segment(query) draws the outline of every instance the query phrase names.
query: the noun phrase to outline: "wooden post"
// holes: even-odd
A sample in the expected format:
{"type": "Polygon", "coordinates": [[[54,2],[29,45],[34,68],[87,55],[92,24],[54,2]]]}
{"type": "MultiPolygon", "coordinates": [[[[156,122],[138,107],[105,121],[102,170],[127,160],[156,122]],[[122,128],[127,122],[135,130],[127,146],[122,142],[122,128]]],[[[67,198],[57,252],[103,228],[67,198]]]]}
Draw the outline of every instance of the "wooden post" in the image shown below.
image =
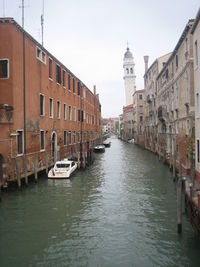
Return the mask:
{"type": "Polygon", "coordinates": [[[45,157],[46,169],[46,174],[48,174],[48,155],[47,153],[45,157]]]}
{"type": "Polygon", "coordinates": [[[200,191],[198,191],[198,208],[200,208],[200,191]]]}
{"type": "Polygon", "coordinates": [[[39,181],[38,180],[38,160],[37,156],[35,156],[34,165],[34,174],[35,182],[39,181]]]}
{"type": "Polygon", "coordinates": [[[179,177],[177,187],[177,220],[178,218],[177,227],[177,232],[180,233],[182,232],[182,162],[180,157],[179,160],[179,177]]]}
{"type": "Polygon", "coordinates": [[[17,158],[15,158],[16,171],[17,177],[18,188],[20,189],[21,187],[21,175],[19,166],[17,158]]]}
{"type": "Polygon", "coordinates": [[[182,232],[182,179],[183,178],[179,177],[177,187],[177,232],[180,233],[182,232]]]}
{"type": "Polygon", "coordinates": [[[190,197],[191,201],[192,199],[193,191],[192,193],[193,187],[192,189],[193,185],[191,182],[189,186],[190,190],[190,197]]]}
{"type": "Polygon", "coordinates": [[[24,168],[24,172],[25,182],[26,186],[28,186],[28,182],[27,169],[26,160],[26,156],[24,153],[23,158],[24,168]]]}

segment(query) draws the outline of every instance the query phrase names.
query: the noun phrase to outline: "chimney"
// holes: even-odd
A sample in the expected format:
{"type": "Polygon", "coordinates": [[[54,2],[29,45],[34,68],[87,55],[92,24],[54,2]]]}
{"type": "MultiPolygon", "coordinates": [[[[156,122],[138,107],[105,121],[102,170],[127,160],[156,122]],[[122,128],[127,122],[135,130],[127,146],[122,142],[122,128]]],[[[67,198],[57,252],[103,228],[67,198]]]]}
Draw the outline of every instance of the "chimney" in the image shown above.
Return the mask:
{"type": "Polygon", "coordinates": [[[148,68],[148,64],[149,56],[144,56],[145,68],[145,74],[147,72],[148,68]]]}
{"type": "Polygon", "coordinates": [[[94,90],[93,88],[94,94],[95,96],[96,94],[96,85],[94,85],[94,90]]]}

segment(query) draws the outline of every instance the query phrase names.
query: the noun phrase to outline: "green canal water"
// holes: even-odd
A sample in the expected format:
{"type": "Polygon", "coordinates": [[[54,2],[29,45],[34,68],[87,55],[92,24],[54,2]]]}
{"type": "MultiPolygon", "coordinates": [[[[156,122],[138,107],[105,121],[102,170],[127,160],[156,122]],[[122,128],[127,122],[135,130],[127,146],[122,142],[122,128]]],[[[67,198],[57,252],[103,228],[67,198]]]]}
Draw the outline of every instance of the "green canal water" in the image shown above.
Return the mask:
{"type": "Polygon", "coordinates": [[[28,188],[23,188],[19,193],[16,189],[3,194],[0,204],[0,267],[57,266],[87,266],[91,267],[144,266],[200,266],[200,241],[195,237],[190,224],[183,213],[183,235],[177,235],[176,196],[176,187],[168,167],[159,162],[157,157],[151,153],[141,149],[134,145],[124,143],[117,139],[113,138],[111,147],[106,149],[105,153],[96,155],[96,159],[93,165],[84,171],[79,171],[74,174],[71,180],[47,180],[44,175],[37,184],[30,183],[28,188]]]}

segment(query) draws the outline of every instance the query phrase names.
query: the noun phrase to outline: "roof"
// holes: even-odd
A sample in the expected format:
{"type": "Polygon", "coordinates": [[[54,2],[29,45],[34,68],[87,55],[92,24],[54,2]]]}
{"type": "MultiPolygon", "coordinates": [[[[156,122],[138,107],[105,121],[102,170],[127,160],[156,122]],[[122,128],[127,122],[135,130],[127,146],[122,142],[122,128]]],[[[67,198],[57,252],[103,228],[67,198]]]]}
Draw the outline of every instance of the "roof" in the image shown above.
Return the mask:
{"type": "Polygon", "coordinates": [[[191,32],[193,34],[196,28],[198,23],[200,20],[200,7],[199,9],[196,16],[193,26],[191,32]]]}
{"type": "Polygon", "coordinates": [[[172,53],[168,60],[158,75],[157,80],[160,77],[167,67],[169,63],[176,54],[184,39],[187,34],[193,25],[194,21],[194,19],[190,19],[186,25],[184,30],[181,36],[178,41],[178,42],[175,47],[175,48],[172,53]]]}
{"type": "Polygon", "coordinates": [[[124,59],[127,58],[133,58],[133,56],[129,49],[129,47],[127,47],[127,50],[124,55],[124,59]]]}
{"type": "Polygon", "coordinates": [[[92,91],[75,75],[62,63],[46,49],[26,31],[11,17],[0,17],[0,24],[7,23],[15,25],[19,30],[23,33],[33,42],[43,51],[46,53],[53,59],[61,66],[70,74],[80,82],[84,87],[88,89],[91,94],[94,95],[92,91]]]}

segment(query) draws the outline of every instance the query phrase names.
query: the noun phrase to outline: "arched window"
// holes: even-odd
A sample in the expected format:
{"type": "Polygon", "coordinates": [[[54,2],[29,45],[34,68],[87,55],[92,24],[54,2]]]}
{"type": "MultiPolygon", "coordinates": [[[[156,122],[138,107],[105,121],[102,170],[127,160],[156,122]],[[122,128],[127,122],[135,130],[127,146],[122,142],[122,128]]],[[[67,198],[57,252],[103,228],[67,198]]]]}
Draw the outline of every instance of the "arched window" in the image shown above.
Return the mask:
{"type": "Polygon", "coordinates": [[[129,74],[129,70],[130,69],[126,68],[126,73],[129,74]]]}

